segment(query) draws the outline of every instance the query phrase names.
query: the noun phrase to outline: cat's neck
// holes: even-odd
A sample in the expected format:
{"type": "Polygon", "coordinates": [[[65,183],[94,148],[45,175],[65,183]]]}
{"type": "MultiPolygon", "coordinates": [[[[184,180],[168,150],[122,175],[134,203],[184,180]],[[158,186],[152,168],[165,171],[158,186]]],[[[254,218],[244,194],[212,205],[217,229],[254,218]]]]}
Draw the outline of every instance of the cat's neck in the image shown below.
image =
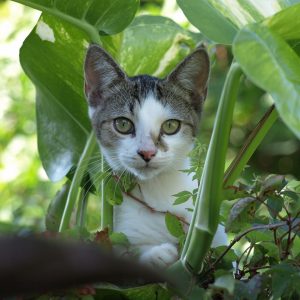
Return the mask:
{"type": "Polygon", "coordinates": [[[182,164],[176,166],[176,168],[171,168],[149,180],[139,180],[138,185],[133,192],[142,201],[154,210],[162,212],[170,212],[178,215],[187,219],[189,219],[189,214],[186,208],[191,208],[192,205],[190,201],[181,205],[173,205],[175,198],[173,195],[182,191],[191,191],[197,187],[197,182],[192,180],[192,175],[188,175],[187,173],[182,171],[189,168],[189,160],[188,158],[181,163],[182,164]]]}

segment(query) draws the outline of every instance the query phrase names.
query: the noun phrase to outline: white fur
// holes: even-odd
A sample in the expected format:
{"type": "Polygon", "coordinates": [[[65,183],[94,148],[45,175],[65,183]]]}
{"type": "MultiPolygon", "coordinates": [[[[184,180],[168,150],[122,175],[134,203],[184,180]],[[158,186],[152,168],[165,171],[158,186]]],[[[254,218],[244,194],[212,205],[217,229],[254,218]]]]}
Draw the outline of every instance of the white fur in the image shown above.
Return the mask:
{"type": "MultiPolygon", "coordinates": [[[[140,261],[155,267],[165,267],[178,260],[177,241],[168,231],[165,225],[165,212],[170,212],[190,222],[193,214],[186,209],[193,207],[191,200],[179,205],[173,205],[175,199],[172,195],[184,190],[191,191],[197,187],[197,183],[192,180],[192,176],[179,170],[188,169],[189,163],[187,156],[192,147],[192,138],[182,134],[182,129],[176,134],[164,137],[170,149],[164,152],[159,150],[148,166],[136,152],[141,147],[155,147],[151,138],[151,134],[159,134],[162,122],[172,117],[170,110],[150,95],[145,101],[142,107],[138,107],[136,113],[137,118],[133,121],[136,128],[136,138],[129,137],[123,138],[121,149],[118,158],[123,167],[138,176],[138,184],[131,193],[135,197],[124,195],[122,206],[114,206],[114,230],[126,234],[133,248],[138,248],[140,252],[140,261]],[[137,202],[134,197],[139,199],[147,205],[137,202]],[[147,206],[153,208],[155,212],[151,211],[147,206]]],[[[212,245],[216,246],[228,243],[223,228],[220,226],[212,245]]]]}

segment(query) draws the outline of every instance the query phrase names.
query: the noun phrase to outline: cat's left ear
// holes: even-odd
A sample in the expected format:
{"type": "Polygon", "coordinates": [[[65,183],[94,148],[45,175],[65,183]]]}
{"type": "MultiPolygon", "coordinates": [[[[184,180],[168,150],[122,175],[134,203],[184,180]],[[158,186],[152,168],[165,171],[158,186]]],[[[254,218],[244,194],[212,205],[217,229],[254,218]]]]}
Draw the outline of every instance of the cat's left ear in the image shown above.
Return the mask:
{"type": "Polygon", "coordinates": [[[209,57],[206,51],[203,47],[198,47],[194,52],[189,55],[167,76],[166,80],[172,83],[176,86],[188,92],[193,94],[197,101],[201,102],[206,99],[207,91],[207,87],[209,75],[210,67],[209,57]]]}
{"type": "Polygon", "coordinates": [[[101,101],[104,97],[104,93],[110,90],[112,86],[117,84],[126,79],[126,75],[121,69],[111,56],[103,49],[99,46],[95,44],[91,44],[88,49],[86,55],[84,67],[85,82],[84,85],[85,94],[91,106],[95,106],[101,103],[101,101]]]}

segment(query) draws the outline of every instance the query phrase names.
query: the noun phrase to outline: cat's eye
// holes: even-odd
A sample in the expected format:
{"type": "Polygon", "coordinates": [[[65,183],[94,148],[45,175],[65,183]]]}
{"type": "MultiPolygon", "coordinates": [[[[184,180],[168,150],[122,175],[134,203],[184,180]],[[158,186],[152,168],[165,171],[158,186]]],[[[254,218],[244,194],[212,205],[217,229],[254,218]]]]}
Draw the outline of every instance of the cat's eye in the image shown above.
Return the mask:
{"type": "Polygon", "coordinates": [[[132,122],[129,119],[122,117],[118,118],[117,117],[114,121],[114,127],[116,130],[117,131],[122,134],[130,134],[134,132],[134,126],[132,122]]]}
{"type": "Polygon", "coordinates": [[[165,121],[162,125],[161,129],[163,133],[168,135],[172,135],[178,132],[181,124],[179,120],[174,119],[170,119],[170,120],[165,121]]]}

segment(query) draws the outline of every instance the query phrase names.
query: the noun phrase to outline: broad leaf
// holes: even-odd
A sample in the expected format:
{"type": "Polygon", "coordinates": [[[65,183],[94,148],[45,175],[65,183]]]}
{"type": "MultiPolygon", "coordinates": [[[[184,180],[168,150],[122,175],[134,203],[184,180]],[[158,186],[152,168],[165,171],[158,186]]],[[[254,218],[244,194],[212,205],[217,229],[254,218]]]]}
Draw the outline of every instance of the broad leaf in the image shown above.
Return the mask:
{"type": "Polygon", "coordinates": [[[241,30],[234,41],[233,50],[235,57],[248,77],[256,84],[263,89],[270,93],[275,102],[278,111],[282,119],[295,134],[300,138],[300,103],[299,99],[300,89],[300,59],[288,44],[279,36],[265,26],[260,24],[253,24],[241,30]]]}
{"type": "Polygon", "coordinates": [[[87,36],[81,31],[66,22],[58,21],[55,17],[44,15],[39,21],[37,26],[43,24],[53,35],[55,40],[54,43],[46,40],[42,40],[40,35],[36,34],[36,27],[31,33],[24,42],[20,52],[20,61],[25,72],[33,82],[36,88],[36,105],[38,140],[39,153],[45,170],[51,180],[56,181],[64,177],[77,162],[85,144],[89,132],[91,127],[87,114],[87,108],[83,93],[83,85],[82,64],[84,57],[85,48],[87,44],[87,36]]]}
{"type": "Polygon", "coordinates": [[[206,1],[190,0],[177,0],[178,4],[190,22],[196,27],[205,35],[210,39],[216,42],[224,44],[231,44],[234,37],[237,31],[237,27],[219,11],[215,8],[211,1],[205,0],[206,1]]]}
{"type": "Polygon", "coordinates": [[[106,34],[115,34],[121,31],[128,26],[133,19],[139,5],[139,0],[109,0],[111,1],[103,0],[84,0],[86,1],[78,0],[14,0],[14,1],[31,7],[53,15],[71,23],[85,30],[86,27],[94,27],[98,32],[102,32],[106,34]]]}
{"type": "Polygon", "coordinates": [[[294,5],[282,11],[281,11],[263,22],[267,26],[286,40],[293,40],[300,39],[300,20],[299,16],[300,12],[300,3],[295,5],[294,5]]]}
{"type": "Polygon", "coordinates": [[[177,0],[178,4],[190,22],[196,27],[205,35],[214,42],[226,44],[232,44],[234,37],[240,27],[241,28],[247,24],[253,23],[265,20],[269,16],[273,15],[282,9],[299,1],[263,0],[224,0],[220,1],[214,0],[205,0],[201,1],[197,0],[177,0]]]}
{"type": "MultiPolygon", "coordinates": [[[[134,76],[140,74],[148,74],[159,77],[165,77],[175,66],[182,59],[193,49],[194,49],[198,41],[197,36],[193,35],[179,27],[177,24],[166,18],[160,17],[141,16],[135,19],[134,23],[124,31],[120,45],[118,60],[129,76],[134,76]]],[[[200,34],[198,38],[201,38],[200,34]]]]}

